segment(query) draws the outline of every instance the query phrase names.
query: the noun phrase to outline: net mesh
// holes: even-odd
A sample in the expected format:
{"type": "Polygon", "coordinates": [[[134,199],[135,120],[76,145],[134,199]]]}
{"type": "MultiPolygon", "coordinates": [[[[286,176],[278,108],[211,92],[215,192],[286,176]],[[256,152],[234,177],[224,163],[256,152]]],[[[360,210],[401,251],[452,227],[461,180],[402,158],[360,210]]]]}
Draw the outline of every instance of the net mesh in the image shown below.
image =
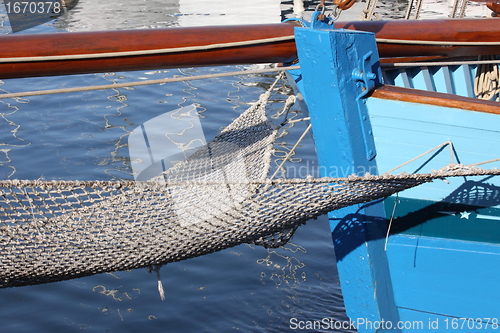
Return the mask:
{"type": "Polygon", "coordinates": [[[267,245],[281,245],[291,237],[296,227],[311,219],[336,209],[385,197],[402,190],[439,178],[461,175],[496,174],[499,170],[485,170],[474,168],[449,168],[432,174],[367,176],[342,178],[268,179],[273,142],[278,128],[265,117],[265,107],[269,92],[203,148],[154,179],[146,182],[124,181],[45,181],[9,180],[0,182],[0,245],[4,251],[1,257],[0,288],[52,282],[106,272],[160,265],[206,254],[244,243],[253,243],[267,245]]]}

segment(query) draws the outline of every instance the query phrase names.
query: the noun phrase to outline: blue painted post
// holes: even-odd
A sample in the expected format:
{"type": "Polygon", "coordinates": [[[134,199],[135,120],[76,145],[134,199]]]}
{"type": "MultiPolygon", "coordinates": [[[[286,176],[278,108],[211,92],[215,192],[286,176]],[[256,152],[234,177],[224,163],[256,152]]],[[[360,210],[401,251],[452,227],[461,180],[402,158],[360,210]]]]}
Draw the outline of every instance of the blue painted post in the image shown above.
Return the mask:
{"type": "MultiPolygon", "coordinates": [[[[376,153],[366,102],[366,95],[372,87],[381,84],[381,73],[374,34],[364,32],[336,30],[332,31],[296,28],[296,40],[303,81],[303,94],[308,107],[322,176],[335,177],[343,177],[353,174],[363,175],[367,172],[377,174],[376,153]]],[[[394,299],[386,254],[384,250],[384,239],[386,228],[386,222],[382,203],[362,206],[353,206],[329,213],[329,218],[336,251],[337,263],[347,314],[357,325],[358,332],[400,332],[390,327],[396,327],[399,318],[394,299]]]]}

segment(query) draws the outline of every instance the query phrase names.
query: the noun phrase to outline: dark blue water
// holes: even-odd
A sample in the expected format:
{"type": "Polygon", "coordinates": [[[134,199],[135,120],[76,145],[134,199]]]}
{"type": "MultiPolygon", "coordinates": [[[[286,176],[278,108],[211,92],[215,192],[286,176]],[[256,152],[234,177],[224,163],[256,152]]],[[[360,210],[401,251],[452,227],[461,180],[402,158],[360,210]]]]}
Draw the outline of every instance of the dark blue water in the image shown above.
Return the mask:
{"type": "MultiPolygon", "coordinates": [[[[156,276],[145,269],[101,275],[50,284],[0,290],[0,332],[217,332],[290,332],[290,319],[319,320],[326,318],[346,320],[338,280],[332,243],[326,218],[320,218],[300,228],[289,244],[275,250],[267,250],[259,246],[242,245],[220,252],[164,266],[161,271],[166,300],[160,301],[156,276]]],[[[0,100],[0,176],[4,179],[49,179],[112,180],[133,178],[127,147],[127,135],[138,125],[163,113],[194,103],[198,107],[204,131],[208,140],[258,98],[274,80],[275,74],[265,75],[243,75],[229,78],[110,90],[0,100]]],[[[178,25],[179,7],[174,1],[152,1],[149,6],[141,3],[136,6],[123,1],[99,10],[97,1],[81,1],[73,14],[22,33],[137,28],[178,25]],[[95,18],[104,16],[105,24],[95,18]]],[[[23,79],[0,81],[0,92],[15,92],[138,81],[147,79],[215,73],[246,69],[238,67],[199,68],[23,79]]],[[[288,135],[278,139],[276,159],[283,155],[305,128],[305,123],[298,123],[288,135]]],[[[294,159],[296,170],[303,165],[302,172],[314,165],[314,150],[310,139],[299,148],[301,159],[294,159]]],[[[282,82],[274,92],[268,111],[269,115],[277,114],[291,89],[282,82]]],[[[1,5],[3,25],[0,34],[11,33],[1,5]]],[[[301,117],[300,109],[294,107],[291,116],[301,117]]]]}

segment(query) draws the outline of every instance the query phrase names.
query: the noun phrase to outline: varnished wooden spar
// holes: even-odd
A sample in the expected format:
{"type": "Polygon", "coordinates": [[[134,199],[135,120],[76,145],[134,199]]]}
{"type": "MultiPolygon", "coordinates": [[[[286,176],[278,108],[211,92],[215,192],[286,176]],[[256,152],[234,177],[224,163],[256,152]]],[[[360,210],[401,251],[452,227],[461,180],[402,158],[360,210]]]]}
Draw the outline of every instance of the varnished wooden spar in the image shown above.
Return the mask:
{"type": "Polygon", "coordinates": [[[496,16],[500,15],[500,3],[494,2],[487,2],[486,5],[490,10],[495,13],[496,16]]]}
{"type": "MultiPolygon", "coordinates": [[[[288,24],[271,24],[269,25],[200,27],[118,31],[62,33],[25,35],[9,35],[0,37],[0,61],[4,58],[89,54],[190,47],[274,38],[293,35],[293,26],[288,24]]],[[[291,61],[296,58],[295,42],[291,39],[286,41],[265,43],[245,46],[236,46],[200,51],[194,51],[148,55],[118,57],[91,59],[18,62],[0,63],[0,79],[87,73],[175,68],[194,66],[208,66],[273,62],[277,63],[291,61]]]]}
{"type": "MultiPolygon", "coordinates": [[[[283,62],[289,62],[296,58],[295,42],[291,39],[282,41],[258,43],[254,45],[230,46],[215,49],[148,55],[125,56],[106,58],[18,62],[14,61],[2,62],[6,58],[35,57],[118,52],[199,46],[258,40],[279,37],[292,36],[295,28],[290,24],[269,24],[267,25],[200,27],[118,31],[65,33],[27,35],[15,35],[0,36],[0,79],[102,72],[158,69],[197,66],[204,66],[283,62]]],[[[500,19],[487,19],[434,20],[412,21],[401,20],[386,21],[336,22],[335,27],[374,32],[379,40],[378,44],[380,56],[396,62],[398,57],[404,59],[419,57],[449,57],[472,56],[484,54],[500,54],[500,45],[487,45],[488,42],[500,42],[500,19]],[[426,41],[480,42],[480,45],[421,45],[384,42],[379,39],[426,41]]]]}
{"type": "MultiPolygon", "coordinates": [[[[488,43],[500,43],[500,19],[491,18],[489,19],[461,19],[439,20],[403,20],[379,21],[339,22],[334,25],[338,28],[351,29],[376,33],[377,41],[380,57],[386,58],[409,57],[466,57],[482,55],[500,54],[500,45],[488,45],[488,43]],[[418,41],[473,42],[481,45],[439,45],[394,43],[384,42],[379,39],[388,39],[418,41]]],[[[399,59],[391,59],[396,63],[399,59]]]]}
{"type": "Polygon", "coordinates": [[[472,111],[477,111],[485,113],[491,113],[500,115],[500,106],[498,102],[454,95],[444,93],[407,88],[388,85],[382,85],[374,90],[371,94],[372,97],[384,99],[404,101],[408,102],[455,108],[472,111]]]}

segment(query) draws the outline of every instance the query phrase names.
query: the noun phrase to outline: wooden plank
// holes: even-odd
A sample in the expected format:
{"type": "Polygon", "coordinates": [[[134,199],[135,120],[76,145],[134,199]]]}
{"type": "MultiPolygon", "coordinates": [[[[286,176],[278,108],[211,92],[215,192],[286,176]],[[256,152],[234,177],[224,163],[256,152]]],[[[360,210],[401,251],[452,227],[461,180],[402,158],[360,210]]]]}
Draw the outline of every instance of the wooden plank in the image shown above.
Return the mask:
{"type": "MultiPolygon", "coordinates": [[[[491,113],[475,112],[460,109],[376,98],[369,98],[367,102],[377,149],[377,165],[380,172],[386,172],[447,141],[452,141],[456,152],[455,161],[466,164],[471,164],[485,161],[500,158],[500,153],[497,148],[500,141],[500,131],[497,125],[499,115],[491,113]]],[[[440,200],[449,194],[452,189],[460,185],[462,178],[449,178],[448,180],[452,185],[439,181],[422,185],[404,192],[405,196],[422,199],[440,200]]],[[[417,171],[432,155],[433,157],[420,172],[429,172],[433,169],[437,170],[450,163],[450,152],[449,147],[445,147],[437,156],[430,154],[413,162],[393,173],[399,173],[405,171],[411,173],[417,171]]],[[[481,166],[487,168],[499,167],[499,162],[481,166]]],[[[489,180],[497,185],[500,180],[495,177],[489,180]]]]}
{"type": "Polygon", "coordinates": [[[495,244],[491,244],[472,242],[460,242],[446,239],[419,237],[392,236],[389,242],[387,250],[392,269],[391,274],[398,307],[437,314],[466,318],[498,318],[498,312],[500,292],[496,286],[498,282],[496,268],[500,263],[500,247],[495,244]]]}
{"type": "Polygon", "coordinates": [[[497,114],[500,114],[500,103],[493,101],[487,101],[473,98],[428,91],[398,87],[388,85],[384,85],[377,88],[373,91],[371,96],[374,97],[384,99],[404,101],[416,103],[434,105],[461,109],[466,110],[497,114]]]}
{"type": "MultiPolygon", "coordinates": [[[[467,42],[499,42],[500,20],[493,18],[489,19],[431,20],[403,20],[381,21],[336,22],[334,27],[339,28],[352,29],[377,33],[376,38],[393,39],[403,39],[415,41],[444,41],[467,42]]],[[[499,54],[500,45],[449,46],[437,45],[407,45],[382,43],[378,40],[378,45],[380,57],[405,57],[428,56],[444,56],[449,57],[472,56],[483,54],[499,54]]]]}
{"type": "Polygon", "coordinates": [[[487,2],[486,6],[495,13],[496,16],[500,15],[500,3],[494,2],[487,2]]]}
{"type": "MultiPolygon", "coordinates": [[[[354,81],[345,78],[345,73],[352,73],[360,62],[375,72],[379,72],[377,55],[372,53],[376,46],[372,34],[339,30],[330,31],[310,29],[297,29],[297,42],[301,64],[303,88],[302,92],[308,106],[320,169],[323,176],[330,176],[326,173],[336,169],[345,170],[355,170],[363,174],[370,170],[376,169],[374,144],[366,106],[363,99],[354,99],[364,91],[354,81]]],[[[330,225],[335,246],[337,266],[342,284],[342,291],[348,316],[352,319],[365,318],[375,321],[398,321],[398,316],[392,293],[386,256],[381,239],[372,239],[373,235],[382,234],[385,229],[383,221],[385,214],[381,202],[367,206],[355,205],[343,208],[329,213],[330,225]]],[[[359,333],[372,332],[375,330],[358,328],[359,333]]]]}

